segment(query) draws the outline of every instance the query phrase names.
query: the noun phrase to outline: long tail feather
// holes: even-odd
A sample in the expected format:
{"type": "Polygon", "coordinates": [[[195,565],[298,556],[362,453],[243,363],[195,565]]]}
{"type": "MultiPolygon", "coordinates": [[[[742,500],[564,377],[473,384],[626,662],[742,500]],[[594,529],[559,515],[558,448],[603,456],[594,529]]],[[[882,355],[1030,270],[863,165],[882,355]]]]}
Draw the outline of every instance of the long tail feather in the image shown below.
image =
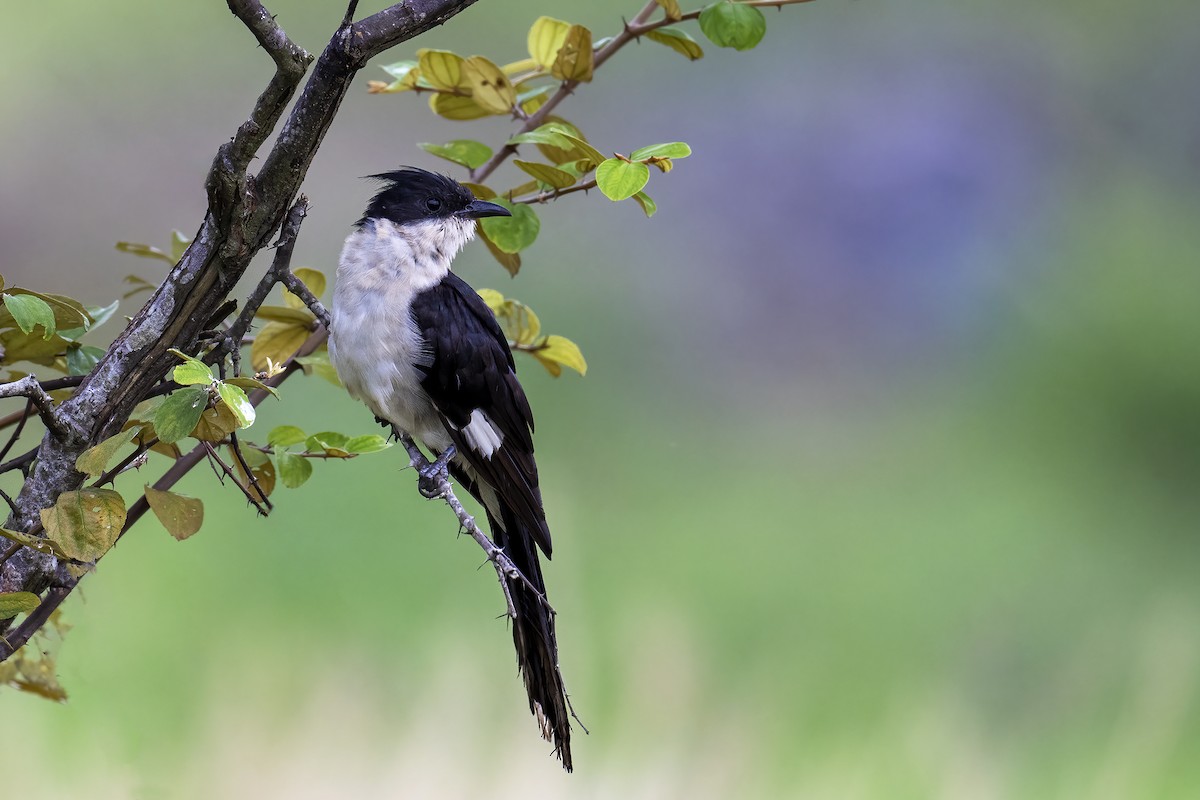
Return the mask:
{"type": "Polygon", "coordinates": [[[556,753],[567,772],[572,770],[570,743],[570,715],[558,661],[557,645],[553,615],[545,598],[545,587],[532,532],[525,531],[515,513],[502,503],[502,520],[496,520],[489,511],[488,518],[496,544],[503,549],[523,575],[540,591],[540,598],[522,581],[508,579],[508,586],[516,611],[512,626],[519,670],[526,688],[531,711],[537,720],[544,738],[554,744],[556,753]]]}

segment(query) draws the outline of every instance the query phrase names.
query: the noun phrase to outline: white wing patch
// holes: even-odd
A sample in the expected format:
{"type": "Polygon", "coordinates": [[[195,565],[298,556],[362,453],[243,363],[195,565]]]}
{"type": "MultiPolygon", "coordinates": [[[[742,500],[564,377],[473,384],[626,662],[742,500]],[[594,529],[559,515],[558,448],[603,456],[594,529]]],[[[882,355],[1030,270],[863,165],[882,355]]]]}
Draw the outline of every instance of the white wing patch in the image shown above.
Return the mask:
{"type": "Polygon", "coordinates": [[[495,452],[501,447],[503,440],[503,435],[494,424],[482,410],[477,409],[472,412],[469,423],[465,426],[461,430],[469,446],[485,458],[490,459],[495,452]]]}

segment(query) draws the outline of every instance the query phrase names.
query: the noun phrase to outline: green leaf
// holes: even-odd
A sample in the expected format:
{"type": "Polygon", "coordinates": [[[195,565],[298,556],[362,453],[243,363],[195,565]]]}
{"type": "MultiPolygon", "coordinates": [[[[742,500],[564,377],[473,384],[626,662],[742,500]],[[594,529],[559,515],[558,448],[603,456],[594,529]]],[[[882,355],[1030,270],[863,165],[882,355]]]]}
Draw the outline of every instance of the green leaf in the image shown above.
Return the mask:
{"type": "Polygon", "coordinates": [[[284,451],[277,447],[274,454],[276,461],[278,476],[284,486],[291,489],[297,488],[305,483],[311,475],[313,469],[310,460],[284,451]]]}
{"type": "Polygon", "coordinates": [[[43,339],[48,340],[53,336],[56,330],[56,326],[54,309],[42,298],[31,294],[12,294],[4,293],[3,298],[3,303],[22,332],[28,335],[32,332],[33,328],[39,325],[43,326],[43,339]]]}
{"type": "Polygon", "coordinates": [[[518,253],[507,253],[500,249],[489,237],[486,230],[480,226],[479,233],[479,237],[491,255],[508,271],[511,276],[515,276],[519,272],[521,265],[521,259],[518,253]]]}
{"type": "Polygon", "coordinates": [[[256,416],[256,411],[242,388],[222,381],[218,386],[218,393],[221,399],[235,415],[241,428],[246,428],[252,425],[256,416]]]}
{"type": "Polygon", "coordinates": [[[549,145],[565,150],[570,150],[574,144],[562,133],[560,125],[552,122],[544,124],[533,130],[518,134],[509,139],[507,144],[531,143],[549,145]]]}
{"type": "Polygon", "coordinates": [[[667,46],[691,60],[697,60],[703,57],[703,51],[699,44],[686,32],[672,27],[663,27],[646,33],[645,36],[650,40],[667,46]]]}
{"type": "Polygon", "coordinates": [[[236,376],[225,379],[225,383],[239,387],[246,391],[253,390],[265,390],[277,399],[279,395],[276,388],[256,379],[246,376],[236,376]]]}
{"type": "Polygon", "coordinates": [[[208,403],[209,396],[207,388],[199,386],[188,386],[173,393],[160,404],[154,415],[154,427],[160,441],[170,444],[176,442],[189,435],[195,427],[208,403]]]}
{"type": "Polygon", "coordinates": [[[215,381],[215,377],[210,367],[197,359],[184,355],[180,351],[172,349],[172,353],[185,359],[183,363],[175,367],[172,374],[173,380],[181,386],[196,385],[208,386],[215,381]]]}
{"type": "Polygon", "coordinates": [[[66,357],[68,375],[76,376],[89,374],[102,357],[107,353],[104,349],[94,346],[73,344],[67,348],[66,357]]]}
{"type": "Polygon", "coordinates": [[[520,93],[517,95],[517,103],[527,115],[532,115],[545,103],[553,89],[553,86],[549,84],[544,84],[520,93]]]}
{"type": "Polygon", "coordinates": [[[6,592],[0,594],[0,620],[10,619],[20,614],[31,612],[40,605],[40,597],[32,592],[6,592]]]}
{"type": "Polygon", "coordinates": [[[203,523],[203,505],[202,500],[167,491],[162,491],[146,484],[144,490],[147,502],[151,509],[164,527],[176,540],[183,541],[198,531],[203,523]]]}
{"type": "Polygon", "coordinates": [[[657,208],[656,203],[645,192],[639,191],[633,195],[633,198],[639,205],[648,218],[653,216],[656,212],[657,208]]]}
{"type": "Polygon", "coordinates": [[[329,358],[328,350],[323,348],[307,356],[295,358],[296,363],[300,364],[306,375],[315,374],[336,386],[343,386],[329,358]]]}
{"type": "Polygon", "coordinates": [[[485,144],[473,140],[457,139],[444,144],[426,143],[420,143],[418,146],[429,153],[470,169],[475,169],[484,164],[493,155],[493,150],[485,144]]]}
{"type": "Polygon", "coordinates": [[[396,80],[404,79],[412,70],[418,67],[418,62],[415,60],[403,60],[389,65],[383,65],[381,68],[396,80]]]}
{"type": "Polygon", "coordinates": [[[133,427],[120,432],[113,436],[86,450],[76,459],[75,466],[77,470],[95,478],[101,476],[107,468],[108,464],[122,447],[131,441],[138,432],[139,428],[133,427]]]}
{"type": "Polygon", "coordinates": [[[597,167],[596,178],[598,186],[604,195],[614,201],[628,199],[643,189],[649,178],[649,168],[644,164],[612,158],[606,160],[597,167]]]}
{"type": "Polygon", "coordinates": [[[759,43],[765,34],[766,22],[764,15],[758,8],[741,3],[723,0],[704,9],[699,17],[699,24],[704,35],[715,44],[722,47],[730,47],[740,51],[751,49],[759,43]]]}
{"type": "Polygon", "coordinates": [[[556,377],[559,373],[549,367],[552,365],[562,364],[577,371],[582,375],[586,374],[587,364],[578,346],[572,340],[556,335],[549,335],[541,348],[531,352],[556,377]]]}
{"type": "MultiPolygon", "coordinates": [[[[323,272],[310,268],[303,267],[294,270],[294,274],[317,299],[325,292],[327,281],[323,272]]],[[[296,310],[303,310],[307,313],[307,307],[304,301],[291,292],[285,289],[283,293],[283,298],[287,307],[296,310]]],[[[310,323],[313,318],[309,317],[310,323]]]]}
{"type": "Polygon", "coordinates": [[[68,557],[81,561],[94,561],[106,552],[114,544],[124,525],[126,514],[124,500],[117,491],[106,489],[87,488],[81,490],[61,493],[53,507],[40,510],[40,515],[44,529],[68,557]]]}
{"type": "Polygon", "coordinates": [[[577,136],[563,129],[562,133],[565,138],[587,158],[593,161],[596,166],[605,161],[605,156],[588,142],[581,136],[577,136]]]}
{"type": "Polygon", "coordinates": [[[271,445],[277,447],[285,447],[293,444],[297,444],[306,440],[307,435],[301,428],[291,425],[282,425],[274,428],[268,433],[267,442],[271,445]]]}
{"type": "Polygon", "coordinates": [[[554,63],[571,27],[567,22],[543,16],[536,20],[530,29],[527,40],[528,50],[531,56],[538,65],[546,69],[550,69],[554,63]]]}
{"type": "Polygon", "coordinates": [[[566,188],[576,183],[576,177],[567,172],[552,166],[544,164],[514,159],[512,163],[539,181],[557,189],[566,188]]]}
{"type": "Polygon", "coordinates": [[[515,254],[527,248],[536,240],[540,227],[540,222],[536,214],[527,204],[515,204],[498,198],[494,201],[511,211],[512,217],[489,217],[481,219],[480,223],[488,238],[501,252],[515,254]]]}
{"type": "Polygon", "coordinates": [[[389,448],[393,445],[385,437],[377,434],[367,434],[350,438],[345,444],[345,448],[348,452],[356,454],[367,454],[381,451],[389,448]]]}
{"type": "Polygon", "coordinates": [[[88,314],[92,317],[92,323],[88,329],[91,330],[105,323],[115,313],[119,306],[120,300],[115,300],[110,305],[103,307],[87,307],[88,314]]]}
{"type": "Polygon", "coordinates": [[[471,91],[472,98],[477,104],[493,113],[505,114],[511,111],[516,102],[517,96],[516,91],[507,77],[498,66],[483,56],[472,56],[463,62],[462,74],[471,91]]]}
{"type": "Polygon", "coordinates": [[[343,458],[351,455],[346,448],[350,437],[342,433],[331,431],[327,431],[310,435],[306,440],[306,451],[316,453],[323,452],[328,455],[343,458]]]}
{"type": "Polygon", "coordinates": [[[683,142],[673,142],[652,145],[640,148],[631,153],[629,157],[631,161],[641,161],[653,158],[662,159],[667,158],[674,159],[685,158],[692,154],[690,146],[683,142]]]}
{"type": "Polygon", "coordinates": [[[463,71],[464,58],[450,51],[430,49],[423,49],[418,51],[418,66],[421,76],[437,89],[450,90],[465,86],[463,71]]]}

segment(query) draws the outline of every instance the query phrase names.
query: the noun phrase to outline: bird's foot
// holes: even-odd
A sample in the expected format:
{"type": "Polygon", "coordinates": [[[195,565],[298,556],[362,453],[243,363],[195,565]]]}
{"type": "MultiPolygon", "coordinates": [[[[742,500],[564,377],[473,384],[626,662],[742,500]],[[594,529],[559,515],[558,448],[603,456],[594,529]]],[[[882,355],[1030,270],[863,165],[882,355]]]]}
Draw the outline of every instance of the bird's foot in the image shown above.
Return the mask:
{"type": "Polygon", "coordinates": [[[419,476],[418,485],[419,490],[424,497],[431,499],[444,495],[443,482],[448,481],[448,463],[454,456],[456,452],[455,446],[452,444],[433,461],[416,468],[419,476]]]}

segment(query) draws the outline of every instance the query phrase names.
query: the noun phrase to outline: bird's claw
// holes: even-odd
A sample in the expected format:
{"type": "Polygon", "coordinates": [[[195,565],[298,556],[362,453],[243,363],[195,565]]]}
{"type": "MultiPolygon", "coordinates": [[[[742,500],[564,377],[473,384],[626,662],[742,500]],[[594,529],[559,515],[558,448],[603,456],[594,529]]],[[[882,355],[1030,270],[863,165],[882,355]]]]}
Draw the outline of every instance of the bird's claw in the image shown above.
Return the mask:
{"type": "Polygon", "coordinates": [[[456,451],[454,445],[450,445],[447,449],[438,456],[435,460],[417,468],[419,477],[418,486],[420,493],[428,499],[433,499],[443,495],[442,482],[448,480],[448,463],[454,456],[456,451]]]}

